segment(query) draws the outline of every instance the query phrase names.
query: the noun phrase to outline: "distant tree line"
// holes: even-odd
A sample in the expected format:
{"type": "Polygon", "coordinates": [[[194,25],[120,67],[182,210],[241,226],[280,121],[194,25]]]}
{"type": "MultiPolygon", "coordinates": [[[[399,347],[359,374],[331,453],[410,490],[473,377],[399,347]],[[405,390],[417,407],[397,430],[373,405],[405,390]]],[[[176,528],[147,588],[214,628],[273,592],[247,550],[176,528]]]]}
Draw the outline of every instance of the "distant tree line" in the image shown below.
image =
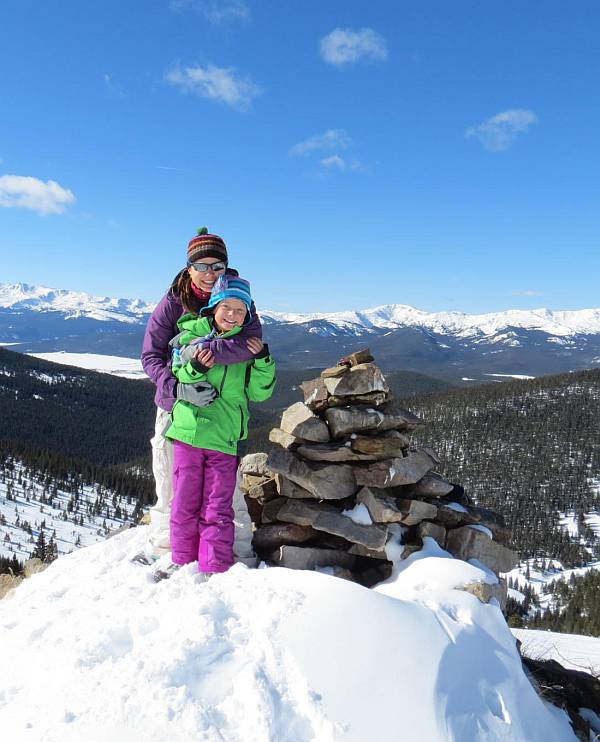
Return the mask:
{"type": "Polygon", "coordinates": [[[503,513],[512,532],[514,544],[523,559],[531,557],[556,557],[568,566],[578,566],[600,556],[598,538],[585,521],[585,515],[599,509],[598,480],[600,476],[600,370],[592,370],[525,381],[512,381],[408,399],[406,406],[427,421],[415,438],[433,447],[443,460],[440,472],[452,481],[459,482],[476,502],[503,513]],[[566,529],[559,526],[558,513],[573,512],[579,535],[571,537],[566,529]]]}

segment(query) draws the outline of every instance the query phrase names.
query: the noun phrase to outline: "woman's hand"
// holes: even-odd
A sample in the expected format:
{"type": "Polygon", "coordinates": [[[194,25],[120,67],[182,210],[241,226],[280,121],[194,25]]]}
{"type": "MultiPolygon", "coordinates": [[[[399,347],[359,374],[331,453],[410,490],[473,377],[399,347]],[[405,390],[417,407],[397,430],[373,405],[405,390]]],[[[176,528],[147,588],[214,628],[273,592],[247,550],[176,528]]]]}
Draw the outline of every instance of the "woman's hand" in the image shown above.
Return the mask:
{"type": "Polygon", "coordinates": [[[195,357],[197,361],[206,367],[209,368],[213,367],[215,363],[214,355],[210,349],[199,349],[196,353],[195,357]]]}
{"type": "Polygon", "coordinates": [[[264,347],[262,340],[256,337],[252,337],[247,339],[247,346],[253,355],[256,355],[261,352],[264,347]]]}

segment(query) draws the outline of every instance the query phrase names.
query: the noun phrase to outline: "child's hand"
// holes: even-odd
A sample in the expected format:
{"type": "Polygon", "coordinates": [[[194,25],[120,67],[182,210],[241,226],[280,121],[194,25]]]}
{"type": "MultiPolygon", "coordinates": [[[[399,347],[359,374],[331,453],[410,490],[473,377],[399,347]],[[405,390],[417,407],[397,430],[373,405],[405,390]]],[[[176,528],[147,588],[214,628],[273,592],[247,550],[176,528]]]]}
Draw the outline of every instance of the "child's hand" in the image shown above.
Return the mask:
{"type": "Polygon", "coordinates": [[[260,353],[264,347],[264,343],[260,339],[256,337],[252,337],[247,339],[247,346],[250,351],[255,355],[260,353]]]}
{"type": "Polygon", "coordinates": [[[196,352],[195,357],[199,363],[210,369],[215,363],[214,355],[210,349],[200,349],[196,352]]]}

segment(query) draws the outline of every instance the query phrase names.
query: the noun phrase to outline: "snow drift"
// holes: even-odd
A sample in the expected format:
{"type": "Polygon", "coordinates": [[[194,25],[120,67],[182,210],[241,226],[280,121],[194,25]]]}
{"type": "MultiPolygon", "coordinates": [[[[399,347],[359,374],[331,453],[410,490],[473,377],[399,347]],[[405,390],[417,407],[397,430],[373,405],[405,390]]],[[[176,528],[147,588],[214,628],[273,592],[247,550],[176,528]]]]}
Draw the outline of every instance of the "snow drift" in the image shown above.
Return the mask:
{"type": "Polygon", "coordinates": [[[179,742],[224,740],[238,742],[380,741],[426,742],[495,740],[559,742],[576,740],[565,714],[540,700],[524,674],[514,640],[498,608],[454,588],[475,580],[488,581],[491,575],[478,565],[453,560],[428,538],[425,550],[402,562],[389,582],[373,591],[325,574],[274,568],[251,570],[239,565],[203,584],[191,564],[163,583],[152,583],[150,569],[133,565],[128,560],[145,542],[145,528],[140,527],[58,559],[44,572],[29,579],[0,604],[2,674],[0,678],[0,729],[10,742],[80,742],[179,742]]]}

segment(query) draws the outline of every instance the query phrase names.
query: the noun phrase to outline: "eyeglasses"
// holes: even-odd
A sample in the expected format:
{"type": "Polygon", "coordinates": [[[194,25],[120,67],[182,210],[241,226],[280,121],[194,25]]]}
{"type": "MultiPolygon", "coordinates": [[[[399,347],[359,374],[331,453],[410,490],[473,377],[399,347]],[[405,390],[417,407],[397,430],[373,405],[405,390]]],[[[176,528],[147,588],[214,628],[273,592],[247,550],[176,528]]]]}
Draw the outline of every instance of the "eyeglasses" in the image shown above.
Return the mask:
{"type": "Polygon", "coordinates": [[[197,271],[203,273],[210,271],[215,272],[225,271],[227,265],[224,261],[218,261],[210,264],[198,262],[188,263],[188,267],[193,267],[197,271]]]}

